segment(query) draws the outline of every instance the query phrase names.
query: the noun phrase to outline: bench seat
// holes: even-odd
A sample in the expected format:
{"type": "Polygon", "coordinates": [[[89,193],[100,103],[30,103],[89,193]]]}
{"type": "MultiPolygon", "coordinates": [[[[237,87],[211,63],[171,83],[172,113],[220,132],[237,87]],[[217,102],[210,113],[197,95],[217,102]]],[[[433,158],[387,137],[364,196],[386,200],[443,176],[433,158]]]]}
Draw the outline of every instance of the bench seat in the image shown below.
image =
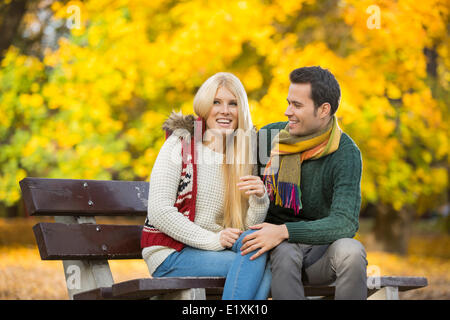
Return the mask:
{"type": "MultiPolygon", "coordinates": [[[[223,288],[225,282],[225,278],[219,277],[168,277],[166,278],[143,278],[130,280],[114,284],[111,288],[99,288],[91,290],[74,295],[75,300],[121,299],[148,299],[155,296],[174,292],[178,290],[184,290],[192,288],[205,288],[206,298],[215,299],[220,298],[223,288]]],[[[427,287],[427,279],[422,277],[399,277],[385,276],[379,278],[378,288],[368,288],[368,295],[369,297],[375,293],[381,288],[388,287],[396,287],[400,292],[427,287]]],[[[333,298],[335,291],[335,285],[311,285],[305,284],[305,296],[312,296],[333,298]]],[[[375,283],[375,279],[369,276],[368,283],[375,283]]]]}

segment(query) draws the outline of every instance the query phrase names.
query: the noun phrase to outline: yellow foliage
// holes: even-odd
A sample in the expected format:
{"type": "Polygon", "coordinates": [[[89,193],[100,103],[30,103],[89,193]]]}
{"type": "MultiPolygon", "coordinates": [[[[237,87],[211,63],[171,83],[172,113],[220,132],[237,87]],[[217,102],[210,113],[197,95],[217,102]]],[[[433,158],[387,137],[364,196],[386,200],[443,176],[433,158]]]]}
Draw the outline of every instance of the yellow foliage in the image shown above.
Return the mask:
{"type": "Polygon", "coordinates": [[[430,195],[445,192],[448,184],[438,163],[448,162],[448,124],[446,94],[450,77],[447,33],[448,7],[445,0],[430,0],[419,2],[411,0],[383,1],[375,4],[380,10],[380,28],[371,28],[368,22],[370,15],[367,10],[374,2],[350,0],[336,4],[307,0],[297,1],[225,0],[215,1],[193,0],[177,2],[164,1],[124,0],[116,1],[90,0],[52,3],[53,19],[68,25],[76,20],[74,15],[79,7],[80,26],[71,26],[69,37],[59,37],[57,49],[44,49],[42,61],[34,57],[22,55],[13,45],[6,52],[0,68],[0,139],[13,142],[0,149],[5,159],[0,160],[2,179],[0,201],[15,203],[19,191],[15,175],[6,175],[4,171],[17,172],[21,170],[41,176],[107,178],[114,174],[129,178],[146,179],[164,138],[160,126],[172,109],[192,113],[192,101],[196,90],[207,77],[219,71],[232,71],[239,77],[248,91],[254,125],[259,128],[270,122],[285,121],[286,98],[290,71],[301,66],[319,65],[330,70],[340,83],[342,94],[341,103],[337,113],[342,129],[350,135],[361,148],[364,165],[362,186],[364,201],[392,202],[396,208],[416,201],[420,195],[430,195]],[[430,79],[424,48],[435,48],[437,55],[437,79],[430,79]],[[9,130],[10,126],[17,126],[14,131],[9,130]]]}

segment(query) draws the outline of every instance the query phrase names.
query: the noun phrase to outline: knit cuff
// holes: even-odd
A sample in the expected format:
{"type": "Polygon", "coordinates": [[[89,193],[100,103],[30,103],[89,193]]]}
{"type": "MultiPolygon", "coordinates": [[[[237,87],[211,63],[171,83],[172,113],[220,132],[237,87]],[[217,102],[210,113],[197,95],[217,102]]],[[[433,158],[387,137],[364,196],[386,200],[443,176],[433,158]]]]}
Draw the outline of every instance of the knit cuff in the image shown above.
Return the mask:
{"type": "Polygon", "coordinates": [[[270,202],[267,191],[266,190],[263,196],[259,197],[255,195],[250,195],[249,199],[249,203],[250,207],[262,207],[266,206],[268,207],[270,202]]]}
{"type": "Polygon", "coordinates": [[[300,227],[301,222],[288,222],[286,223],[285,224],[289,234],[288,241],[291,242],[302,242],[309,238],[310,238],[311,234],[312,233],[300,227]]]}
{"type": "Polygon", "coordinates": [[[298,221],[296,222],[289,222],[285,223],[287,229],[289,233],[288,242],[294,243],[298,243],[315,245],[329,244],[334,241],[328,241],[331,233],[326,231],[325,236],[323,231],[319,230],[314,230],[306,226],[308,222],[302,221],[298,221]]]}
{"type": "Polygon", "coordinates": [[[214,242],[215,244],[211,250],[216,251],[221,251],[227,249],[221,245],[220,240],[220,236],[223,231],[223,230],[215,234],[214,237],[214,242]]]}

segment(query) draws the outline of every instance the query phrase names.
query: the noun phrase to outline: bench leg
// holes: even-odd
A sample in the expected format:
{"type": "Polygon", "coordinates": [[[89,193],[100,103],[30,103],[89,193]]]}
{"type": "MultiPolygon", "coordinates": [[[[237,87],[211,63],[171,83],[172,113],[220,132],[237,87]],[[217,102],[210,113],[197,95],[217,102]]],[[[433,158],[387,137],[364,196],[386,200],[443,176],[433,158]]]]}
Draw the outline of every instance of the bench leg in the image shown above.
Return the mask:
{"type": "MultiPolygon", "coordinates": [[[[69,299],[73,301],[73,295],[82,292],[101,287],[110,287],[114,283],[111,271],[107,260],[90,261],[78,260],[63,260],[63,265],[69,299]]],[[[77,218],[72,216],[55,216],[55,222],[70,224],[83,223],[95,223],[95,218],[91,217],[81,217],[77,218]]]]}
{"type": "Polygon", "coordinates": [[[153,297],[152,296],[152,300],[206,300],[206,296],[205,289],[203,288],[191,288],[193,289],[182,290],[153,297]]]}
{"type": "Polygon", "coordinates": [[[399,300],[398,287],[392,287],[388,286],[380,289],[373,294],[368,297],[368,300],[399,300]]]}

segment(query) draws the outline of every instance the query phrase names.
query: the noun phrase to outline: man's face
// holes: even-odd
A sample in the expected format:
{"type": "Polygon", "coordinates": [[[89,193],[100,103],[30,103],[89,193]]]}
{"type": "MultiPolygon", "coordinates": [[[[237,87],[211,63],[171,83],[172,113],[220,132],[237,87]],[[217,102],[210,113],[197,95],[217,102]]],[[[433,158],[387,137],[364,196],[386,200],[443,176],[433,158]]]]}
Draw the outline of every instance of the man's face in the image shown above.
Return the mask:
{"type": "Polygon", "coordinates": [[[291,83],[289,89],[287,100],[288,106],[284,114],[288,117],[289,123],[289,130],[290,134],[298,136],[305,136],[316,132],[322,128],[324,121],[322,114],[322,107],[315,111],[314,103],[311,97],[311,83],[301,84],[297,84],[291,83]]]}

